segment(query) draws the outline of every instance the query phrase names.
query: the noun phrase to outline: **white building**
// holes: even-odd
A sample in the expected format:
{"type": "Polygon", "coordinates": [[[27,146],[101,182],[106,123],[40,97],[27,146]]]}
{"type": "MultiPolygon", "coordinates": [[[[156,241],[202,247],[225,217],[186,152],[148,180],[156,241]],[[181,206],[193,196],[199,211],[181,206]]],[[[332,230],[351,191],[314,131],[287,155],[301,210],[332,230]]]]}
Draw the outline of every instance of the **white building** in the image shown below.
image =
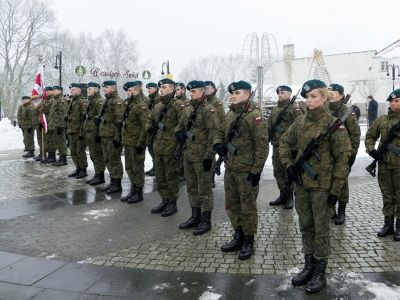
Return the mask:
{"type": "MultiPolygon", "coordinates": [[[[348,94],[354,89],[352,96],[352,103],[359,105],[361,109],[365,109],[366,99],[371,94],[379,103],[379,114],[384,114],[388,107],[386,100],[392,89],[393,82],[391,64],[400,65],[400,40],[399,40],[379,51],[375,50],[323,55],[322,62],[326,66],[331,82],[343,85],[348,94]],[[387,74],[389,65],[389,77],[387,74]]],[[[295,58],[294,44],[283,45],[283,59],[277,62],[266,72],[265,76],[264,83],[271,85],[287,84],[291,86],[299,86],[307,80],[315,77],[314,68],[313,57],[295,58]]],[[[395,88],[400,88],[400,68],[396,66],[395,73],[395,88]]]]}

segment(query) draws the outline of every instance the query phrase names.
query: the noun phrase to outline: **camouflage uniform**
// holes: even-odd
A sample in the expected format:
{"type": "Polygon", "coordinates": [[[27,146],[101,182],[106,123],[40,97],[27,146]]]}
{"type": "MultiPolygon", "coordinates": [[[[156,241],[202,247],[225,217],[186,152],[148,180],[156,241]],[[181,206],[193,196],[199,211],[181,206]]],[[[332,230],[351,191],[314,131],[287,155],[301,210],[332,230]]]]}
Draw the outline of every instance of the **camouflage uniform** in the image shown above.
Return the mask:
{"type": "Polygon", "coordinates": [[[65,124],[64,120],[65,112],[65,105],[66,99],[62,95],[58,95],[53,97],[53,104],[51,107],[49,114],[49,127],[54,131],[55,145],[54,149],[59,151],[60,156],[67,156],[67,148],[65,138],[65,124]]]}
{"type": "Polygon", "coordinates": [[[112,179],[121,179],[123,176],[123,168],[121,158],[121,137],[116,126],[116,122],[122,122],[125,107],[123,100],[119,97],[116,91],[107,95],[100,114],[101,122],[99,128],[99,135],[100,133],[104,161],[112,179]]]}
{"type": "MultiPolygon", "coordinates": [[[[269,152],[267,140],[267,133],[266,122],[259,107],[252,101],[249,108],[242,116],[239,125],[239,138],[234,137],[231,142],[237,147],[237,154],[233,155],[228,151],[224,177],[225,195],[225,208],[227,212],[233,228],[236,230],[241,227],[245,235],[256,235],[258,225],[257,206],[257,198],[259,190],[259,184],[253,186],[252,182],[248,180],[249,173],[256,174],[261,174],[269,152]]],[[[228,134],[231,125],[243,109],[243,103],[230,104],[230,109],[226,116],[226,134],[228,134]]]]}
{"type": "Polygon", "coordinates": [[[30,103],[29,102],[25,104],[21,104],[18,108],[17,114],[17,118],[18,124],[21,129],[23,133],[23,143],[24,141],[25,150],[32,152],[33,152],[35,148],[34,141],[33,120],[32,112],[30,103]]]}
{"type": "Polygon", "coordinates": [[[42,135],[43,128],[39,120],[41,111],[42,103],[41,103],[37,105],[32,105],[33,124],[34,124],[36,132],[37,142],[39,146],[40,152],[39,156],[45,156],[45,152],[44,154],[43,151],[47,151],[46,144],[46,134],[42,135]]]}
{"type": "MultiPolygon", "coordinates": [[[[151,117],[151,115],[156,105],[159,101],[160,95],[156,92],[148,96],[148,103],[149,117],[151,117]]],[[[154,159],[153,144],[155,135],[148,135],[147,138],[147,145],[148,151],[153,159],[154,159]]]]}
{"type": "Polygon", "coordinates": [[[101,141],[99,138],[99,131],[98,127],[95,122],[95,118],[100,116],[102,106],[104,102],[101,97],[99,91],[92,96],[88,98],[87,108],[85,112],[85,120],[83,126],[83,130],[89,149],[90,158],[94,166],[95,174],[99,174],[105,171],[105,165],[101,145],[101,141]]]}
{"type": "MultiPolygon", "coordinates": [[[[55,129],[52,125],[51,127],[48,120],[47,122],[48,122],[48,130],[46,134],[45,144],[46,146],[46,150],[48,153],[52,153],[56,151],[55,144],[56,144],[55,139],[55,129]]],[[[42,111],[45,115],[46,119],[49,120],[51,108],[53,104],[54,99],[52,96],[44,100],[43,104],[42,111]]]]}
{"type": "MultiPolygon", "coordinates": [[[[295,205],[299,218],[299,223],[300,231],[302,235],[303,253],[307,255],[312,255],[318,260],[326,259],[331,254],[329,220],[330,220],[328,200],[329,195],[339,196],[348,173],[349,166],[348,164],[351,146],[347,132],[343,125],[341,128],[328,137],[323,140],[318,149],[321,160],[314,156],[308,161],[312,168],[319,174],[315,181],[303,171],[300,175],[304,185],[296,186],[296,201],[295,205]]],[[[280,140],[279,154],[283,165],[286,169],[293,164],[292,149],[297,146],[298,152],[295,161],[300,157],[309,142],[334,123],[335,118],[328,113],[323,106],[298,117],[282,136],[280,140]]]]}
{"type": "MultiPolygon", "coordinates": [[[[395,217],[398,221],[400,218],[400,156],[389,150],[385,151],[385,161],[378,161],[378,180],[383,199],[383,207],[382,212],[385,217],[395,217]]],[[[389,113],[378,118],[375,121],[367,131],[365,140],[366,152],[369,153],[374,150],[376,141],[380,138],[380,142],[385,140],[389,130],[391,128],[400,121],[400,111],[395,111],[389,110],[389,113]]],[[[391,143],[393,146],[400,147],[400,138],[398,135],[391,143]]]]}
{"type": "MultiPolygon", "coordinates": [[[[179,162],[179,173],[178,171],[179,176],[179,180],[185,180],[184,169],[184,161],[183,156],[182,156],[179,162]]],[[[186,97],[186,93],[184,93],[180,96],[176,96],[176,100],[177,99],[181,101],[185,104],[186,108],[190,107],[190,100],[186,97]]]]}
{"type": "Polygon", "coordinates": [[[84,121],[87,104],[85,100],[82,95],[76,96],[71,100],[67,116],[67,133],[69,141],[69,145],[73,161],[77,169],[82,170],[86,170],[87,166],[86,146],[86,142],[83,135],[82,128],[83,121],[84,121]]]}

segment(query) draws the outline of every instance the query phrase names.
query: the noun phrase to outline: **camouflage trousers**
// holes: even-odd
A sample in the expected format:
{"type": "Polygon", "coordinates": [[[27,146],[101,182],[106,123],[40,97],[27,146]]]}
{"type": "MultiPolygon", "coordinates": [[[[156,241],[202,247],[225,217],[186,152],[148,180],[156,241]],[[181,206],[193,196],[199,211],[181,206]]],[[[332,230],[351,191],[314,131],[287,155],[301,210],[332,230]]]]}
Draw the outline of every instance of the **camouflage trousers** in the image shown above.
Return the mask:
{"type": "Polygon", "coordinates": [[[103,156],[103,153],[101,145],[101,141],[98,143],[96,143],[95,139],[97,135],[95,132],[87,132],[86,135],[86,140],[89,150],[90,158],[94,166],[95,174],[98,174],[105,171],[105,164],[103,156]]]}
{"type": "Polygon", "coordinates": [[[141,154],[137,154],[135,147],[131,146],[125,146],[125,154],[124,152],[125,160],[125,170],[127,173],[130,180],[131,184],[134,184],[139,187],[143,187],[144,185],[145,174],[144,171],[145,152],[144,150],[141,154]]]}
{"type": "Polygon", "coordinates": [[[286,178],[286,174],[285,169],[279,158],[279,147],[273,147],[272,163],[273,167],[273,174],[276,180],[279,190],[281,191],[285,190],[286,186],[285,184],[286,178]]]}
{"type": "Polygon", "coordinates": [[[378,163],[378,182],[381,190],[383,201],[383,207],[382,211],[385,216],[395,216],[396,218],[400,218],[400,168],[394,169],[390,169],[383,163],[378,163]]]}
{"type": "Polygon", "coordinates": [[[154,160],[154,154],[153,147],[154,139],[154,135],[148,135],[147,140],[147,145],[148,151],[153,160],[154,160]]]}
{"type": "Polygon", "coordinates": [[[179,195],[179,184],[178,177],[179,165],[179,161],[174,159],[173,155],[154,155],[155,174],[158,191],[160,195],[163,200],[167,200],[176,201],[179,195]]]}
{"type": "Polygon", "coordinates": [[[47,152],[55,152],[56,150],[56,139],[55,141],[56,131],[54,130],[48,130],[46,134],[46,139],[47,143],[46,144],[47,152]]]}
{"type": "Polygon", "coordinates": [[[80,140],[79,138],[79,134],[73,133],[69,133],[71,134],[68,134],[70,149],[72,159],[76,167],[78,167],[82,169],[86,169],[88,165],[87,166],[86,145],[86,141],[84,140],[80,140]]]}
{"type": "Polygon", "coordinates": [[[113,138],[112,137],[108,138],[102,137],[101,140],[101,145],[103,154],[104,162],[110,174],[110,178],[121,179],[123,176],[123,167],[121,159],[121,150],[122,150],[121,146],[116,148],[113,142],[113,138]]]}
{"type": "Polygon", "coordinates": [[[64,128],[60,128],[59,130],[55,132],[55,150],[58,150],[59,154],[62,155],[67,155],[67,149],[65,135],[65,130],[64,128]],[[61,133],[58,133],[59,132],[61,133]]]}
{"type": "Polygon", "coordinates": [[[23,133],[23,139],[24,145],[26,150],[30,151],[34,151],[35,150],[34,139],[34,130],[30,128],[24,128],[22,129],[23,133]],[[30,134],[29,132],[30,130],[30,134]]]}
{"type": "Polygon", "coordinates": [[[240,225],[246,235],[255,235],[257,232],[258,223],[257,206],[257,198],[259,190],[259,185],[254,187],[248,179],[247,181],[248,173],[246,172],[238,173],[226,168],[224,177],[225,199],[225,210],[226,210],[233,228],[237,230],[240,225]]]}
{"type": "Polygon", "coordinates": [[[206,172],[204,171],[202,161],[189,161],[188,159],[184,159],[184,171],[187,187],[188,196],[191,208],[197,207],[200,208],[204,211],[212,211],[213,207],[213,194],[211,185],[212,173],[212,169],[206,172]]]}
{"type": "Polygon", "coordinates": [[[328,258],[331,252],[330,241],[330,229],[329,225],[330,217],[330,211],[327,200],[329,195],[329,191],[312,190],[297,186],[296,189],[296,198],[295,207],[299,217],[299,225],[302,238],[302,243],[303,247],[302,252],[305,254],[313,254],[316,259],[328,258]]]}

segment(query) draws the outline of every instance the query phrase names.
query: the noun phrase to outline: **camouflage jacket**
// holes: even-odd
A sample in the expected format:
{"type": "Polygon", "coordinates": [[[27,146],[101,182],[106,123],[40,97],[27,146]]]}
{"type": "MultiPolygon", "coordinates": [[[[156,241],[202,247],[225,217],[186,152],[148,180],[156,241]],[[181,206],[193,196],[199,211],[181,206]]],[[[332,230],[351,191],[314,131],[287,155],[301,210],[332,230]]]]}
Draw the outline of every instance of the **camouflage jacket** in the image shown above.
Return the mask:
{"type": "Polygon", "coordinates": [[[176,149],[177,143],[175,135],[175,129],[180,119],[185,108],[185,106],[183,102],[174,98],[170,96],[160,97],[159,103],[155,106],[147,123],[146,128],[154,127],[158,128],[159,119],[162,112],[166,111],[166,113],[162,120],[164,126],[163,130],[159,129],[155,137],[153,145],[153,150],[156,155],[173,155],[174,150],[176,149]]]}
{"type": "MultiPolygon", "coordinates": [[[[275,147],[279,147],[279,140],[283,134],[289,127],[298,116],[301,115],[301,110],[295,102],[286,112],[283,119],[280,123],[276,128],[274,134],[271,144],[275,147]]],[[[271,113],[267,120],[267,124],[268,132],[276,122],[277,118],[280,113],[284,108],[291,100],[285,100],[283,101],[278,101],[278,104],[273,108],[271,113]]]]}
{"type": "MultiPolygon", "coordinates": [[[[228,151],[227,158],[226,168],[238,173],[245,172],[250,172],[254,174],[261,174],[269,151],[267,139],[267,134],[266,121],[257,103],[251,102],[248,110],[244,112],[239,122],[238,131],[238,137],[234,137],[232,140],[232,144],[236,146],[237,150],[236,156],[228,151]]],[[[232,123],[233,123],[240,114],[243,109],[243,103],[231,104],[229,108],[230,108],[226,116],[226,123],[225,136],[227,136],[232,123]]]]}
{"type": "MultiPolygon", "coordinates": [[[[365,142],[366,152],[369,153],[375,149],[375,144],[380,136],[380,144],[385,140],[390,129],[395,125],[400,122],[400,111],[393,111],[389,110],[388,114],[379,117],[372,125],[368,130],[366,134],[365,142]]],[[[386,150],[385,153],[386,162],[379,162],[387,165],[387,168],[392,169],[396,169],[400,168],[400,156],[389,150],[386,150]]],[[[399,130],[398,135],[391,143],[394,146],[400,148],[400,132],[399,130]]]]}
{"type": "Polygon", "coordinates": [[[32,128],[33,128],[33,117],[32,112],[30,108],[30,103],[27,103],[23,105],[22,104],[18,107],[17,116],[18,125],[23,129],[32,128]]]}
{"type": "Polygon", "coordinates": [[[85,113],[85,118],[83,126],[83,129],[85,133],[91,133],[98,132],[98,127],[96,126],[95,119],[96,117],[100,117],[102,106],[104,102],[105,101],[101,98],[100,93],[96,93],[92,96],[88,98],[87,107],[85,113]]]}
{"type": "MultiPolygon", "coordinates": [[[[350,140],[351,144],[351,156],[355,157],[357,154],[360,142],[361,133],[360,129],[356,115],[352,113],[346,120],[344,124],[349,135],[350,140]]],[[[338,102],[329,102],[329,110],[333,115],[340,106],[342,102],[340,101],[336,101],[338,102]]],[[[350,109],[346,106],[342,105],[336,116],[334,114],[334,117],[340,117],[344,116],[345,114],[349,113],[350,109]]]]}
{"type": "Polygon", "coordinates": [[[70,103],[67,115],[67,134],[83,134],[82,129],[82,127],[85,115],[87,104],[86,100],[84,99],[82,95],[73,98],[70,103]]]}
{"type": "Polygon", "coordinates": [[[216,109],[212,105],[205,101],[199,103],[199,100],[190,100],[191,105],[185,110],[174,132],[185,132],[186,130],[189,118],[197,105],[199,105],[194,118],[193,124],[191,127],[190,131],[193,135],[193,140],[186,139],[186,147],[184,151],[185,160],[194,161],[201,161],[204,159],[210,159],[214,158],[215,154],[213,147],[216,143],[222,143],[224,133],[223,129],[220,125],[216,109]]]}
{"type": "Polygon", "coordinates": [[[152,94],[149,94],[148,97],[148,109],[150,114],[151,112],[154,108],[157,103],[158,103],[160,99],[160,95],[156,92],[152,94]]]}
{"type": "Polygon", "coordinates": [[[139,148],[145,148],[147,136],[146,125],[148,118],[149,111],[147,106],[148,104],[148,99],[142,94],[127,99],[127,102],[123,118],[122,139],[122,144],[126,146],[133,146],[139,148]]]}
{"type": "Polygon", "coordinates": [[[47,119],[50,113],[51,108],[53,104],[54,99],[52,95],[51,97],[45,98],[42,103],[41,112],[43,112],[46,116],[47,119]]]}
{"type": "Polygon", "coordinates": [[[226,126],[226,119],[224,107],[223,103],[214,95],[210,95],[212,96],[207,96],[207,100],[216,110],[218,116],[219,122],[219,126],[224,130],[226,126]]]}
{"type": "Polygon", "coordinates": [[[114,138],[119,140],[119,133],[115,123],[122,122],[122,120],[125,109],[124,101],[119,97],[117,92],[112,92],[111,94],[106,96],[106,99],[102,106],[101,112],[100,114],[101,122],[99,126],[99,136],[107,138],[114,138]]]}
{"type": "MultiPolygon", "coordinates": [[[[308,189],[327,191],[334,195],[339,195],[348,173],[349,167],[348,161],[349,161],[351,147],[348,134],[343,124],[339,129],[329,136],[324,139],[319,146],[318,151],[321,159],[319,161],[315,155],[310,158],[308,162],[318,175],[315,181],[304,172],[300,175],[303,181],[303,188],[308,189]]],[[[280,140],[279,153],[282,163],[286,168],[293,164],[302,154],[309,143],[321,133],[325,131],[336,119],[328,113],[324,106],[320,108],[312,111],[308,110],[306,114],[299,116],[292,124],[282,136],[280,140]],[[293,160],[291,150],[296,147],[298,149],[297,158],[293,160]]]]}
{"type": "Polygon", "coordinates": [[[65,104],[66,100],[62,95],[58,95],[53,98],[53,103],[50,110],[48,117],[48,126],[49,130],[54,130],[58,127],[60,127],[64,128],[65,104]]]}

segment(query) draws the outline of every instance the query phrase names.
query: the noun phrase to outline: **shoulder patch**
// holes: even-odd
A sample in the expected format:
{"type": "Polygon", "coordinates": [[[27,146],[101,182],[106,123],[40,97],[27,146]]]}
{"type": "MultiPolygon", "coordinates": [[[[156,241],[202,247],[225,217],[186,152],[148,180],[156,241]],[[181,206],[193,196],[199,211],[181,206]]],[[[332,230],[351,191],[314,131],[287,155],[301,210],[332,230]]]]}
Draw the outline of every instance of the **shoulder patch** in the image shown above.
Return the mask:
{"type": "Polygon", "coordinates": [[[144,106],[140,107],[144,110],[148,109],[144,106]]]}
{"type": "Polygon", "coordinates": [[[256,117],[255,120],[256,125],[263,123],[262,122],[262,117],[258,116],[260,117],[256,117]]]}
{"type": "Polygon", "coordinates": [[[210,112],[214,112],[213,113],[216,111],[213,107],[212,109],[211,107],[210,112]]]}
{"type": "Polygon", "coordinates": [[[339,128],[339,132],[344,132],[346,129],[344,125],[341,125],[339,128]]]}

